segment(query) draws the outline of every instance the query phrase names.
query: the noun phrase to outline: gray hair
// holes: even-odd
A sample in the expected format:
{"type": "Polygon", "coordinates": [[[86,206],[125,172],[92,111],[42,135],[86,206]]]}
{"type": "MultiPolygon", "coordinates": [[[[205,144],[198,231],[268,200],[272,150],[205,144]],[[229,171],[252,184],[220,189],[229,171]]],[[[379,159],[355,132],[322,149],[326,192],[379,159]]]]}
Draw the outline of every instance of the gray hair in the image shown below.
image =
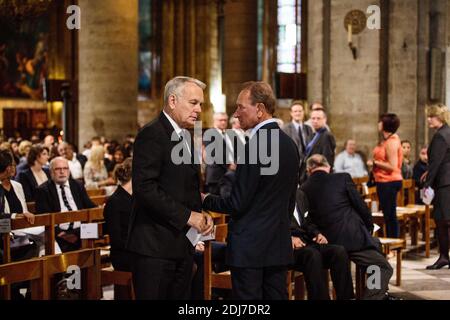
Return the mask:
{"type": "Polygon", "coordinates": [[[59,160],[61,160],[67,163],[68,163],[68,160],[66,158],[59,156],[54,158],[50,161],[49,165],[50,171],[52,171],[54,166],[54,163],[59,160]]]}
{"type": "Polygon", "coordinates": [[[315,154],[313,155],[307,159],[306,165],[308,170],[312,170],[316,168],[330,167],[330,165],[327,160],[326,157],[320,154],[315,154]]]}
{"type": "Polygon", "coordinates": [[[177,76],[166,83],[164,91],[164,106],[168,106],[168,100],[170,95],[174,95],[178,97],[180,96],[181,91],[187,82],[188,83],[193,83],[200,87],[203,91],[206,87],[206,84],[199,80],[191,77],[181,76],[177,76]]]}

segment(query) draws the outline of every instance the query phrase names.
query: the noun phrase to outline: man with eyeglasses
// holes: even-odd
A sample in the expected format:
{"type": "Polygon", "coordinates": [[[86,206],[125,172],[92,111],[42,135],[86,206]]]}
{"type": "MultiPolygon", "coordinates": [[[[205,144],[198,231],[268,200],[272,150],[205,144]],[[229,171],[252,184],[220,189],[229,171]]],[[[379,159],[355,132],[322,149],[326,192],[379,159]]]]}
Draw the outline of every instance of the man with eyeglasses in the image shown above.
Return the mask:
{"type": "MultiPolygon", "coordinates": [[[[90,199],[83,185],[79,183],[70,177],[70,172],[67,159],[60,157],[56,157],[50,163],[51,180],[49,180],[43,184],[37,189],[36,198],[36,213],[66,212],[92,208],[96,206],[90,199]]],[[[76,250],[80,248],[81,243],[80,238],[80,222],[60,224],[56,228],[56,239],[63,252],[76,250]]]]}

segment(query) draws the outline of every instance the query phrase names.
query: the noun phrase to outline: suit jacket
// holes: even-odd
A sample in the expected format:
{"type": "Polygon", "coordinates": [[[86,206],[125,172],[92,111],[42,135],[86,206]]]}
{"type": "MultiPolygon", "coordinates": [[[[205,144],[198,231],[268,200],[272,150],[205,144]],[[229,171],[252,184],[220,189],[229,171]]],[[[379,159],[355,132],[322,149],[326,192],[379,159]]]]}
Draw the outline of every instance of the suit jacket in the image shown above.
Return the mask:
{"type": "Polygon", "coordinates": [[[446,124],[440,128],[434,135],[428,149],[428,173],[425,184],[426,187],[430,186],[434,189],[450,185],[450,127],[446,124]]]}
{"type": "MultiPolygon", "coordinates": [[[[179,141],[170,141],[174,129],[165,115],[161,113],[159,117],[142,128],[136,138],[134,145],[133,168],[132,179],[134,203],[130,219],[127,243],[127,249],[138,254],[165,259],[182,259],[188,254],[193,253],[193,246],[185,235],[189,229],[187,225],[191,211],[201,212],[201,197],[199,189],[199,178],[200,166],[195,164],[175,164],[171,158],[172,148],[177,145],[179,141]]],[[[191,143],[191,152],[194,147],[191,143]]]]}
{"type": "Polygon", "coordinates": [[[378,244],[371,235],[373,228],[372,215],[368,208],[357,191],[351,177],[348,173],[342,173],[328,174],[322,171],[315,171],[301,187],[305,194],[308,200],[309,212],[308,216],[330,243],[344,246],[347,251],[358,251],[371,248],[378,249],[378,244]]]}
{"type": "MultiPolygon", "coordinates": [[[[304,158],[305,154],[305,150],[302,145],[300,139],[299,134],[295,126],[292,122],[290,122],[284,125],[283,125],[282,129],[287,135],[293,139],[299,151],[300,160],[304,158]]],[[[302,126],[305,138],[305,147],[311,141],[314,134],[313,129],[308,125],[304,123],[303,122],[302,126]]]]}
{"type": "Polygon", "coordinates": [[[331,167],[333,167],[335,155],[335,151],[336,145],[335,139],[331,132],[327,130],[324,130],[321,135],[318,139],[313,146],[311,151],[309,155],[318,154],[325,156],[331,167]]]}
{"type": "Polygon", "coordinates": [[[298,237],[306,244],[315,243],[312,239],[316,237],[320,232],[311,220],[309,214],[305,219],[305,214],[308,210],[308,201],[306,196],[302,190],[298,188],[296,196],[296,205],[301,225],[299,223],[293,213],[291,216],[291,226],[290,224],[291,232],[291,236],[298,237]]]}
{"type": "MultiPolygon", "coordinates": [[[[251,268],[256,268],[287,265],[292,263],[292,247],[290,235],[290,218],[294,209],[298,167],[299,159],[295,144],[279,127],[275,122],[265,124],[261,129],[266,129],[270,132],[267,136],[267,150],[271,150],[271,133],[277,131],[279,135],[279,165],[278,172],[273,175],[261,175],[261,169],[265,166],[259,161],[255,164],[249,163],[247,155],[246,164],[237,164],[236,177],[230,196],[223,198],[212,195],[206,197],[203,204],[205,209],[231,214],[231,218],[228,228],[227,254],[226,259],[228,265],[236,267],[251,268]]],[[[246,145],[246,154],[248,155],[251,146],[259,142],[261,130],[258,130],[246,145]]]]}
{"type": "Polygon", "coordinates": [[[88,160],[86,156],[82,154],[76,154],[76,158],[80,163],[83,170],[84,168],[84,167],[87,161],[88,160]]]}
{"type": "MultiPolygon", "coordinates": [[[[21,172],[18,176],[17,182],[18,181],[22,185],[25,195],[26,200],[27,202],[31,202],[35,201],[36,195],[36,190],[38,186],[37,182],[31,170],[31,167],[26,170],[21,172]]],[[[51,178],[50,173],[48,168],[43,168],[43,169],[47,176],[50,181],[51,178]]]]}
{"type": "MultiPolygon", "coordinates": [[[[207,147],[212,144],[216,143],[218,147],[220,142],[222,146],[222,152],[223,156],[219,163],[207,164],[205,170],[205,184],[210,185],[212,184],[217,185],[227,171],[226,154],[227,150],[227,146],[225,141],[223,137],[213,136],[210,141],[205,141],[204,145],[207,147]],[[220,141],[216,142],[216,139],[220,139],[220,141]]],[[[215,150],[213,150],[211,154],[212,157],[215,157],[215,150]]],[[[218,134],[220,132],[216,130],[218,134]]]]}
{"type": "MultiPolygon", "coordinates": [[[[61,212],[61,207],[57,191],[57,186],[52,180],[48,180],[36,189],[36,214],[46,213],[61,212]]],[[[71,178],[70,177],[69,182],[70,189],[74,200],[77,206],[78,210],[92,208],[97,207],[90,199],[83,185],[76,181],[71,178]]]]}

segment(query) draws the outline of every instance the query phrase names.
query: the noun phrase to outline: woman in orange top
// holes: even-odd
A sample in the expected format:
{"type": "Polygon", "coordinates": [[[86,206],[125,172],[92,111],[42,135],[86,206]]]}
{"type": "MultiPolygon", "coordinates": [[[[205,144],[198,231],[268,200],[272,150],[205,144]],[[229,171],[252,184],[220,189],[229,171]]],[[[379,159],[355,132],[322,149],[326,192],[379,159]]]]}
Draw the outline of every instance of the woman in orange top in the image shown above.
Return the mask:
{"type": "Polygon", "coordinates": [[[378,125],[378,129],[382,136],[382,141],[373,149],[373,173],[376,184],[380,207],[383,212],[386,228],[387,237],[394,238],[399,238],[399,227],[396,212],[396,204],[397,194],[402,185],[402,177],[401,170],[403,157],[402,152],[401,141],[396,132],[400,125],[400,120],[396,114],[389,113],[381,115],[378,125]]]}

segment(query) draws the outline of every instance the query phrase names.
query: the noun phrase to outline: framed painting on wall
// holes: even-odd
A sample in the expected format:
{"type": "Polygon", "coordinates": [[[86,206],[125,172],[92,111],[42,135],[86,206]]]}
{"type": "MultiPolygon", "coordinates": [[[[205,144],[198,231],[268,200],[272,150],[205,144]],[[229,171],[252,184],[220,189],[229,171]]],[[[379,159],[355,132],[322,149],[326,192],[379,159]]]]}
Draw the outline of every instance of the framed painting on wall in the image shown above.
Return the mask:
{"type": "Polygon", "coordinates": [[[43,79],[46,79],[48,64],[47,58],[48,52],[49,16],[48,12],[43,12],[24,19],[19,19],[16,17],[6,17],[0,16],[0,97],[15,98],[26,98],[36,100],[42,100],[43,94],[43,79]]]}

